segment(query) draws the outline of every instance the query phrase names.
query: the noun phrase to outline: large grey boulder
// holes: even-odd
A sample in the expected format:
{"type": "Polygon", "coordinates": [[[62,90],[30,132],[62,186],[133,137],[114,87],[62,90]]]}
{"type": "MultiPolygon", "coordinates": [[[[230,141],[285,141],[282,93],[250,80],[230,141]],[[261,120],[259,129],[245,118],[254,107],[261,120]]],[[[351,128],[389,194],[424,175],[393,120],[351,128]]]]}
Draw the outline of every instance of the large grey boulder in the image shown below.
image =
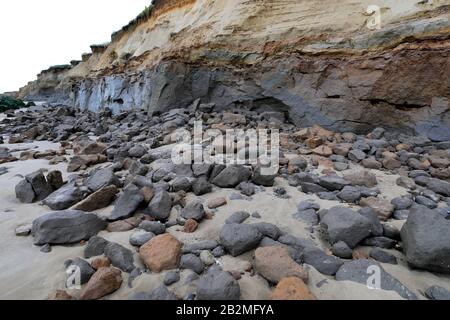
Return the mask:
{"type": "Polygon", "coordinates": [[[336,175],[331,175],[327,176],[323,176],[319,178],[318,184],[323,187],[331,191],[340,190],[342,190],[345,186],[350,185],[350,182],[336,175]]]}
{"type": "Polygon", "coordinates": [[[322,218],[321,225],[330,243],[334,244],[340,241],[344,242],[351,248],[353,248],[360,242],[371,235],[373,230],[373,225],[371,221],[362,215],[347,208],[338,206],[328,209],[324,216],[322,218]]]}
{"type": "Polygon", "coordinates": [[[85,184],[90,190],[94,192],[102,188],[103,187],[110,185],[114,185],[118,187],[120,187],[121,184],[119,180],[115,175],[112,169],[108,168],[104,168],[96,171],[88,178],[85,184]]]}
{"type": "Polygon", "coordinates": [[[126,188],[122,194],[118,199],[110,216],[108,220],[112,221],[116,221],[116,220],[129,218],[136,210],[143,201],[144,200],[144,196],[136,186],[131,185],[126,188]]]}
{"type": "Polygon", "coordinates": [[[75,183],[70,183],[57,190],[49,195],[49,196],[42,202],[53,210],[64,210],[69,208],[79,202],[83,199],[83,193],[78,186],[75,185],[75,183]]]}
{"type": "Polygon", "coordinates": [[[80,242],[82,240],[88,240],[106,227],[106,223],[95,214],[74,210],[64,210],[66,211],[55,212],[51,212],[34,220],[32,226],[32,233],[35,245],[54,244],[68,244],[80,242]]]}
{"type": "Polygon", "coordinates": [[[15,186],[15,190],[16,198],[18,198],[20,202],[25,203],[33,203],[33,202],[35,198],[35,194],[31,184],[25,179],[21,181],[15,186]]]}
{"type": "Polygon", "coordinates": [[[408,218],[401,231],[401,237],[403,244],[403,250],[409,264],[414,267],[435,272],[450,273],[450,221],[435,211],[422,206],[414,206],[410,211],[408,218]]]}
{"type": "Polygon", "coordinates": [[[234,188],[240,183],[249,179],[252,174],[251,170],[241,165],[230,165],[221,171],[212,181],[214,185],[224,188],[234,188]]]}
{"type": "Polygon", "coordinates": [[[233,277],[230,273],[221,270],[217,268],[211,268],[198,280],[197,289],[197,300],[239,300],[240,296],[240,287],[237,281],[233,277]]]}
{"type": "Polygon", "coordinates": [[[427,188],[437,193],[447,197],[450,197],[450,184],[449,182],[438,179],[433,178],[428,180],[427,185],[426,183],[427,188]]]}
{"type": "Polygon", "coordinates": [[[42,171],[38,171],[34,172],[25,176],[25,180],[29,182],[31,185],[33,189],[36,196],[35,201],[39,201],[44,199],[50,194],[53,192],[53,188],[51,186],[47,181],[42,171]]]}
{"type": "Polygon", "coordinates": [[[275,174],[270,174],[271,168],[267,168],[265,169],[269,172],[265,172],[263,167],[259,166],[257,166],[254,171],[253,175],[252,176],[252,180],[256,185],[260,185],[268,187],[272,187],[274,185],[275,179],[277,175],[275,174]]]}
{"type": "Polygon", "coordinates": [[[397,292],[402,297],[409,300],[414,300],[418,297],[406,287],[398,280],[384,270],[379,263],[365,259],[361,259],[345,263],[338,271],[336,274],[336,280],[341,281],[352,281],[366,285],[375,286],[377,281],[372,282],[372,279],[375,279],[377,270],[379,271],[380,289],[397,292]]]}
{"type": "Polygon", "coordinates": [[[233,256],[237,256],[250,250],[254,249],[259,243],[263,237],[263,236],[258,230],[255,226],[244,224],[225,224],[220,232],[219,236],[221,245],[233,256]]]}
{"type": "Polygon", "coordinates": [[[169,217],[172,206],[172,199],[170,195],[167,191],[163,190],[158,190],[149,204],[147,210],[149,215],[154,218],[158,220],[164,220],[169,217]]]}
{"type": "Polygon", "coordinates": [[[134,259],[132,251],[124,247],[119,244],[110,242],[105,246],[104,251],[105,256],[110,260],[112,265],[122,270],[122,271],[130,273],[135,269],[134,263],[134,259]]]}

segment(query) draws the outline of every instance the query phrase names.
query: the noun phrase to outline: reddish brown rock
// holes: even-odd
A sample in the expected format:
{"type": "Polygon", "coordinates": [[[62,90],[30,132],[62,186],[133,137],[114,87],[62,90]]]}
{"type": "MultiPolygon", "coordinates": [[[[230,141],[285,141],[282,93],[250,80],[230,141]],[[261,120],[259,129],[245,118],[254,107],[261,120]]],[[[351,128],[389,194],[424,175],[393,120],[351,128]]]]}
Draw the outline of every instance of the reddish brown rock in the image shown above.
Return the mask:
{"type": "Polygon", "coordinates": [[[110,294],[119,289],[122,283],[122,278],[121,271],[113,267],[107,267],[105,268],[100,268],[91,278],[82,291],[80,298],[82,300],[94,300],[99,299],[105,296],[110,294]]]}
{"type": "Polygon", "coordinates": [[[369,207],[373,209],[379,218],[380,220],[385,221],[390,218],[394,210],[394,207],[389,201],[382,199],[374,197],[367,197],[369,198],[365,198],[361,199],[360,204],[363,207],[369,207]]]}
{"type": "Polygon", "coordinates": [[[154,189],[146,186],[141,189],[141,192],[144,197],[144,201],[147,203],[148,203],[153,199],[155,192],[154,194],[154,189]]]}
{"type": "Polygon", "coordinates": [[[197,230],[198,226],[198,222],[192,219],[188,219],[190,220],[187,220],[184,226],[183,231],[183,232],[188,233],[193,233],[197,230]]]}
{"type": "Polygon", "coordinates": [[[111,204],[119,190],[115,185],[110,185],[102,188],[92,194],[85,199],[74,206],[73,209],[77,210],[81,210],[87,212],[92,212],[92,211],[104,208],[111,204]]]}
{"type": "Polygon", "coordinates": [[[282,278],[294,276],[298,277],[306,281],[308,278],[307,272],[298,264],[290,256],[287,248],[280,246],[273,246],[269,247],[264,247],[258,248],[255,252],[255,269],[259,274],[272,283],[278,283],[282,278]]]}
{"type": "Polygon", "coordinates": [[[214,209],[223,206],[227,204],[227,200],[223,197],[218,197],[220,198],[211,199],[213,200],[209,201],[207,205],[209,209],[214,209]]]}
{"type": "Polygon", "coordinates": [[[74,298],[64,290],[58,290],[52,293],[48,296],[48,300],[58,300],[62,301],[67,300],[74,300],[74,298]]]}
{"type": "Polygon", "coordinates": [[[288,277],[282,279],[278,284],[272,293],[270,298],[273,300],[316,300],[316,298],[310,291],[304,282],[300,278],[294,277],[288,277]]]}
{"type": "Polygon", "coordinates": [[[315,154],[321,156],[328,157],[332,155],[333,153],[332,149],[330,147],[323,145],[318,147],[311,151],[315,154]]]}
{"type": "Polygon", "coordinates": [[[141,220],[135,217],[132,217],[125,220],[122,220],[109,223],[107,227],[107,231],[110,232],[123,232],[131,230],[135,228],[140,224],[141,220]]]}
{"type": "Polygon", "coordinates": [[[106,257],[101,257],[94,259],[91,263],[92,269],[98,270],[101,268],[110,267],[111,263],[109,259],[106,257]]]}
{"type": "Polygon", "coordinates": [[[139,252],[142,259],[152,272],[156,272],[158,273],[164,270],[169,270],[174,269],[178,267],[181,254],[182,243],[170,234],[164,234],[155,237],[140,248],[139,252]]]}

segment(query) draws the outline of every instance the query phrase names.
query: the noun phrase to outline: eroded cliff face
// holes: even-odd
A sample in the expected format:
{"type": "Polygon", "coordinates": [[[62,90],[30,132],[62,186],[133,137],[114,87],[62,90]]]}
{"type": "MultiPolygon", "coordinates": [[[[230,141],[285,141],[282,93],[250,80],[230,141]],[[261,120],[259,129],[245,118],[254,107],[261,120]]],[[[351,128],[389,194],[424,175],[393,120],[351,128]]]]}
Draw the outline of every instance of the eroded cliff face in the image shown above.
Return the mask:
{"type": "Polygon", "coordinates": [[[313,0],[174,0],[170,1],[157,1],[151,15],[113,35],[111,44],[104,46],[94,46],[91,54],[84,56],[82,62],[69,69],[46,71],[36,81],[21,89],[20,96],[26,99],[45,99],[52,103],[72,105],[93,110],[109,107],[115,110],[135,108],[142,108],[154,113],[171,108],[187,107],[199,98],[201,102],[214,103],[218,109],[247,107],[251,108],[284,110],[297,126],[317,124],[336,130],[365,130],[377,125],[423,134],[436,141],[450,140],[450,1],[386,0],[381,1],[313,0]],[[367,27],[379,17],[380,29],[371,29],[367,27]],[[377,5],[380,10],[368,15],[366,8],[377,5]]]}

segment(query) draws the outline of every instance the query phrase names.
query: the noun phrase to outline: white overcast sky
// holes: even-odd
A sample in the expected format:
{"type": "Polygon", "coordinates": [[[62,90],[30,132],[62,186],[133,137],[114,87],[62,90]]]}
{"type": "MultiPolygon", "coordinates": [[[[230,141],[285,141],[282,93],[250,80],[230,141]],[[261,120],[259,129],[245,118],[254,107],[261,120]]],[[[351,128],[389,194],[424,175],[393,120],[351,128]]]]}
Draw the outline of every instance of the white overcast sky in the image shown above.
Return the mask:
{"type": "Polygon", "coordinates": [[[90,44],[109,42],[111,33],[119,29],[140,13],[152,1],[148,0],[0,0],[0,92],[17,90],[28,82],[35,79],[38,73],[52,65],[66,64],[73,60],[80,60],[82,52],[90,52],[90,44]]]}

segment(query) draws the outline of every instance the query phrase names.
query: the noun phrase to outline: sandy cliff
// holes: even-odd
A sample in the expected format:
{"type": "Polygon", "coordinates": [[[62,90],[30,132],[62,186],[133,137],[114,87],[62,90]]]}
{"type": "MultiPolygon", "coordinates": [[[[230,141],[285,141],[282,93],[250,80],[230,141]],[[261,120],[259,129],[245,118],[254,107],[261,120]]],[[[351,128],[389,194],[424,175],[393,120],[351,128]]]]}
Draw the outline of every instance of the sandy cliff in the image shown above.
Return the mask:
{"type": "Polygon", "coordinates": [[[450,1],[387,0],[354,1],[346,0],[174,0],[170,1],[157,1],[149,17],[141,18],[113,35],[110,45],[92,46],[92,53],[83,56],[83,61],[68,68],[50,69],[40,74],[36,80],[20,90],[20,97],[28,99],[46,99],[53,103],[72,105],[93,110],[110,107],[114,110],[136,108],[148,109],[152,114],[170,108],[186,107],[196,100],[215,103],[217,109],[243,107],[284,110],[295,124],[302,126],[317,124],[336,130],[364,130],[377,125],[423,134],[436,141],[450,140],[450,1]],[[379,28],[368,28],[379,17],[379,28]],[[378,6],[372,15],[366,11],[372,5],[378,6]]]}

